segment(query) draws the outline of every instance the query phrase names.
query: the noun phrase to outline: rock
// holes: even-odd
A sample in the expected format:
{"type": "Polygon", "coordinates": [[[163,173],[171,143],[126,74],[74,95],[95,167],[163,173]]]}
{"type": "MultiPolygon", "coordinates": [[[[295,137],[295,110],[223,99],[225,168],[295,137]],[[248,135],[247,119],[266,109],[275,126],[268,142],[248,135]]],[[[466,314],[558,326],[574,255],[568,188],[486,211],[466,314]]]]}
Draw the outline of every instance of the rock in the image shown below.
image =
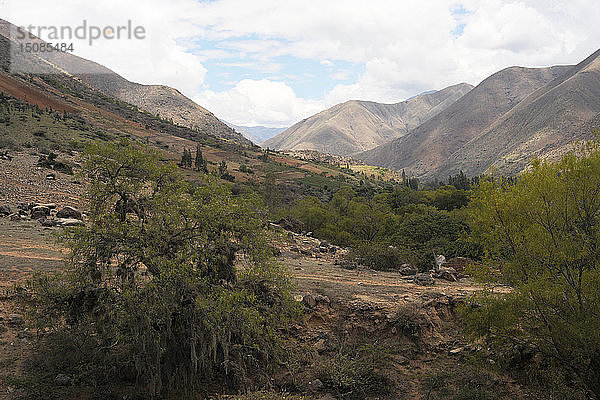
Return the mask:
{"type": "Polygon", "coordinates": [[[324,384],[318,379],[316,379],[311,382],[309,382],[309,385],[314,389],[318,390],[323,388],[324,386],[324,384]]]}
{"type": "Polygon", "coordinates": [[[35,203],[34,206],[39,206],[46,207],[52,210],[55,209],[56,209],[57,206],[56,203],[35,203]]]}
{"type": "Polygon", "coordinates": [[[328,296],[322,295],[315,295],[314,298],[317,304],[322,303],[326,304],[330,304],[330,300],[328,296]]]}
{"type": "Polygon", "coordinates": [[[68,227],[85,226],[85,224],[83,221],[76,219],[69,218],[65,219],[60,219],[58,220],[58,224],[63,227],[68,227]]]}
{"type": "Polygon", "coordinates": [[[456,278],[455,274],[452,273],[448,271],[442,271],[436,275],[438,277],[447,281],[453,282],[457,282],[457,278],[456,278]]]}
{"type": "Polygon", "coordinates": [[[329,242],[325,241],[327,240],[322,240],[319,245],[320,247],[329,248],[330,246],[329,242]]]}
{"type": "Polygon", "coordinates": [[[20,221],[24,219],[24,217],[17,213],[12,213],[14,214],[9,215],[9,219],[12,221],[20,221]]]}
{"type": "Polygon", "coordinates": [[[54,383],[59,386],[67,386],[71,385],[71,382],[72,380],[70,376],[63,374],[59,374],[55,376],[54,383]]]}
{"type": "Polygon", "coordinates": [[[423,286],[429,286],[434,285],[435,281],[433,277],[429,274],[423,273],[419,273],[415,275],[413,279],[413,283],[423,286]]]}
{"type": "Polygon", "coordinates": [[[309,256],[312,256],[312,252],[309,250],[302,249],[300,250],[301,254],[309,256]]]}
{"type": "Polygon", "coordinates": [[[411,276],[417,274],[418,270],[414,267],[409,264],[406,264],[406,263],[402,265],[399,270],[399,273],[404,276],[411,276]]]}
{"type": "Polygon", "coordinates": [[[50,173],[46,175],[46,180],[54,180],[56,179],[56,175],[54,173],[50,173]]]}
{"type": "Polygon", "coordinates": [[[315,299],[311,294],[306,294],[308,295],[304,295],[302,301],[304,305],[309,307],[312,308],[316,307],[317,303],[315,299]]]}
{"type": "Polygon", "coordinates": [[[320,339],[314,344],[314,348],[320,353],[324,352],[326,349],[326,343],[325,339],[320,339]]]}
{"type": "Polygon", "coordinates": [[[59,225],[59,221],[57,219],[53,218],[43,218],[38,221],[40,222],[42,226],[47,227],[54,227],[59,225]]]}
{"type": "Polygon", "coordinates": [[[336,265],[339,265],[341,268],[350,270],[354,270],[358,268],[358,264],[356,262],[344,259],[341,260],[336,262],[336,265]]]}
{"type": "Polygon", "coordinates": [[[329,253],[329,248],[323,247],[319,247],[319,251],[322,253],[329,253]]]}
{"type": "Polygon", "coordinates": [[[303,223],[297,219],[296,219],[292,217],[281,218],[277,223],[277,225],[278,225],[284,229],[293,232],[298,233],[302,232],[303,227],[303,223]]]}
{"type": "Polygon", "coordinates": [[[290,251],[298,253],[300,252],[299,248],[295,246],[292,246],[290,249],[290,251]]]}
{"type": "Polygon", "coordinates": [[[82,219],[82,213],[78,210],[75,208],[68,206],[66,206],[57,212],[56,217],[59,218],[68,218],[80,220],[82,219]]]}
{"type": "Polygon", "coordinates": [[[0,206],[0,215],[5,216],[7,216],[13,213],[11,208],[9,205],[5,204],[1,205],[0,206]]]}
{"type": "Polygon", "coordinates": [[[37,205],[39,206],[34,206],[31,210],[31,218],[37,220],[41,218],[45,218],[45,217],[50,215],[50,208],[43,206],[41,206],[37,205]]]}

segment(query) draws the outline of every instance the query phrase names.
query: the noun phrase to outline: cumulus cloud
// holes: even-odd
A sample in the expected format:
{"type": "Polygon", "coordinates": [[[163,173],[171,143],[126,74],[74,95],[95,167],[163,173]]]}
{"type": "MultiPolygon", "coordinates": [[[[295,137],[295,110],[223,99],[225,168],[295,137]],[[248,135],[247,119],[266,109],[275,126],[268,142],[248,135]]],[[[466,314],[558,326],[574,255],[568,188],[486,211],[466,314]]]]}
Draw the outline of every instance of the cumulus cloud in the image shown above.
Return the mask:
{"type": "Polygon", "coordinates": [[[176,87],[220,116],[239,124],[291,124],[319,106],[324,107],[350,99],[396,102],[426,90],[437,89],[460,82],[478,83],[492,73],[510,65],[543,66],[578,62],[597,49],[597,39],[600,35],[600,7],[588,0],[429,0],[330,0],[326,1],[236,0],[197,1],[193,0],[147,0],[63,1],[60,8],[40,0],[5,0],[9,3],[8,18],[19,24],[66,21],[78,23],[83,15],[114,22],[129,18],[147,27],[148,39],[143,43],[119,42],[94,45],[93,49],[82,49],[82,55],[106,65],[130,79],[145,83],[165,83],[176,87]],[[328,90],[315,91],[308,99],[300,97],[292,90],[292,78],[302,72],[290,71],[281,58],[286,56],[314,61],[330,79],[344,81],[328,90]],[[205,79],[208,68],[217,68],[213,76],[226,76],[218,67],[245,67],[244,75],[227,75],[219,90],[207,86],[205,79]],[[360,75],[336,67],[343,62],[360,66],[360,75]],[[264,73],[277,74],[266,79],[264,73]],[[213,44],[212,48],[202,48],[207,43],[213,44]]]}
{"type": "Polygon", "coordinates": [[[230,90],[219,92],[207,90],[194,97],[194,100],[200,104],[209,104],[212,111],[227,121],[235,124],[252,126],[259,125],[271,127],[279,127],[289,125],[291,121],[296,121],[309,116],[321,110],[324,106],[323,102],[298,98],[291,87],[284,83],[264,79],[260,80],[244,79],[238,83],[230,90]]]}

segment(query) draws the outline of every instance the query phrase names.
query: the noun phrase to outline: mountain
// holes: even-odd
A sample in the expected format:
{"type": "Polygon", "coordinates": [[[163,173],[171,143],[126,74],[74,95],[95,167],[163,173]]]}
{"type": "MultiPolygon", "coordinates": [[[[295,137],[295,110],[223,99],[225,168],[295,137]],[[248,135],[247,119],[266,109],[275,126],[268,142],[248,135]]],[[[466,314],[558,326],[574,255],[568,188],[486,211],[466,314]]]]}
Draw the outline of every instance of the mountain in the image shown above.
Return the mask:
{"type": "Polygon", "coordinates": [[[262,146],[266,148],[293,150],[316,150],[321,152],[342,155],[349,155],[362,151],[370,149],[404,135],[419,125],[445,109],[472,89],[472,85],[461,83],[436,92],[423,94],[402,102],[391,104],[383,104],[374,102],[353,100],[339,104],[306,119],[294,125],[282,133],[264,142],[262,146]]]}
{"type": "Polygon", "coordinates": [[[530,95],[480,134],[455,152],[431,176],[452,173],[462,170],[472,176],[492,169],[507,174],[515,174],[525,169],[533,157],[556,158],[572,147],[572,142],[591,138],[593,131],[600,128],[600,49],[564,74],[530,95]]]}
{"type": "MultiPolygon", "coordinates": [[[[490,76],[464,96],[435,116],[414,129],[404,136],[378,147],[355,156],[369,164],[398,170],[404,169],[409,175],[446,177],[450,171],[440,167],[452,155],[460,149],[533,93],[567,72],[572,66],[557,66],[546,68],[509,67],[490,76]]],[[[476,163],[477,154],[467,154],[462,165],[476,163]]],[[[481,168],[469,168],[470,173],[482,172],[481,168]]]]}
{"type": "MultiPolygon", "coordinates": [[[[176,124],[224,139],[243,144],[251,144],[248,140],[222,122],[210,112],[183,95],[176,89],[162,85],[144,85],[129,81],[107,68],[99,64],[73,55],[67,52],[50,51],[52,52],[41,51],[34,54],[58,72],[65,73],[78,79],[82,82],[95,88],[110,96],[134,105],[145,111],[159,116],[164,119],[171,120],[176,124]]],[[[40,45],[44,43],[41,39],[31,36],[5,20],[0,19],[0,35],[10,40],[14,45],[12,49],[13,63],[11,69],[16,72],[22,71],[36,73],[43,72],[31,68],[32,66],[28,60],[26,65],[15,65],[16,53],[20,52],[19,45],[28,43],[40,45]]],[[[46,72],[46,66],[37,66],[46,72]]]]}
{"type": "Polygon", "coordinates": [[[260,144],[265,141],[279,134],[287,129],[286,127],[282,127],[276,128],[260,126],[241,126],[225,122],[229,126],[242,135],[256,144],[260,144]]]}

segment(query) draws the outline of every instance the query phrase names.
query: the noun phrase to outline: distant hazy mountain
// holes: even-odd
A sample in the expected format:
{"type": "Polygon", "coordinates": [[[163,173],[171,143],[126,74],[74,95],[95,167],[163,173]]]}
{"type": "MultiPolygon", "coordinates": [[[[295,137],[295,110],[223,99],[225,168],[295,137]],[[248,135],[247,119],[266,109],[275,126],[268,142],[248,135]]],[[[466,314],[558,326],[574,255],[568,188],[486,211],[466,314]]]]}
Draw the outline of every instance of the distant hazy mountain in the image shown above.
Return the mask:
{"type": "MultiPolygon", "coordinates": [[[[249,144],[249,141],[222,122],[209,111],[194,102],[173,88],[161,85],[143,85],[129,81],[107,68],[99,64],[73,55],[67,52],[52,51],[35,53],[53,68],[77,78],[81,81],[111,96],[134,105],[143,110],[167,119],[172,119],[174,123],[187,127],[200,130],[201,132],[240,143],[249,144]]],[[[4,20],[0,19],[0,35],[16,43],[45,43],[40,39],[17,34],[17,27],[4,20]]]]}
{"type": "MultiPolygon", "coordinates": [[[[493,74],[456,102],[426,122],[412,130],[409,134],[378,147],[360,154],[356,157],[370,164],[398,170],[404,169],[409,174],[419,176],[435,176],[446,177],[448,173],[459,171],[441,166],[448,161],[448,158],[484,131],[530,95],[550,82],[566,73],[572,67],[566,66],[545,68],[510,67],[493,74]]],[[[471,174],[483,172],[487,166],[480,161],[490,155],[485,152],[485,144],[471,152],[463,153],[461,166],[471,174]]],[[[551,110],[537,110],[543,114],[551,110]]]]}
{"type": "Polygon", "coordinates": [[[275,128],[260,126],[242,126],[236,125],[228,122],[224,122],[229,126],[242,135],[253,142],[253,143],[258,145],[271,138],[286,130],[288,127],[281,127],[275,128]]]}
{"type": "Polygon", "coordinates": [[[426,93],[405,101],[393,104],[383,104],[374,102],[353,100],[342,103],[308,118],[296,124],[282,133],[264,142],[262,146],[274,149],[299,150],[316,150],[321,152],[342,155],[348,155],[370,149],[404,135],[417,126],[426,121],[445,109],[472,89],[471,85],[462,83],[431,93],[426,93]]]}

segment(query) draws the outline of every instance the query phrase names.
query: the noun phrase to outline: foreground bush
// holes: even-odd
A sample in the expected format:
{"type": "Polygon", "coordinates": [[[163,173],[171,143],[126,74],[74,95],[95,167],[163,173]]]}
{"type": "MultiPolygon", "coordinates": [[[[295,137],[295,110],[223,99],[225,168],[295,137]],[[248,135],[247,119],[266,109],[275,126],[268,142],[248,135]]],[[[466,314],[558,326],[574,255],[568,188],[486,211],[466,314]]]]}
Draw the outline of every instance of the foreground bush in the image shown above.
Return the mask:
{"type": "Polygon", "coordinates": [[[234,198],[227,188],[210,181],[196,188],[182,180],[175,166],[159,162],[157,154],[139,151],[126,142],[91,146],[85,155],[85,173],[90,181],[87,195],[90,211],[88,226],[68,231],[62,238],[71,251],[68,271],[52,276],[39,276],[31,282],[30,315],[39,332],[48,331],[43,340],[45,369],[71,375],[76,383],[102,385],[112,382],[134,384],[149,397],[172,392],[189,392],[203,384],[212,382],[234,386],[257,381],[281,355],[278,330],[295,312],[287,279],[272,260],[262,232],[265,222],[255,197],[234,198]],[[242,255],[241,268],[233,267],[238,254],[242,255]]]}
{"type": "Polygon", "coordinates": [[[482,182],[473,197],[471,207],[471,225],[475,238],[487,252],[485,267],[480,271],[481,277],[493,283],[506,283],[514,289],[500,296],[487,291],[473,301],[473,307],[466,310],[467,322],[472,331],[503,345],[510,343],[521,348],[531,348],[563,373],[567,380],[583,386],[596,397],[600,397],[600,146],[596,143],[581,147],[563,157],[560,162],[537,162],[513,184],[507,186],[501,182],[482,182]]]}

